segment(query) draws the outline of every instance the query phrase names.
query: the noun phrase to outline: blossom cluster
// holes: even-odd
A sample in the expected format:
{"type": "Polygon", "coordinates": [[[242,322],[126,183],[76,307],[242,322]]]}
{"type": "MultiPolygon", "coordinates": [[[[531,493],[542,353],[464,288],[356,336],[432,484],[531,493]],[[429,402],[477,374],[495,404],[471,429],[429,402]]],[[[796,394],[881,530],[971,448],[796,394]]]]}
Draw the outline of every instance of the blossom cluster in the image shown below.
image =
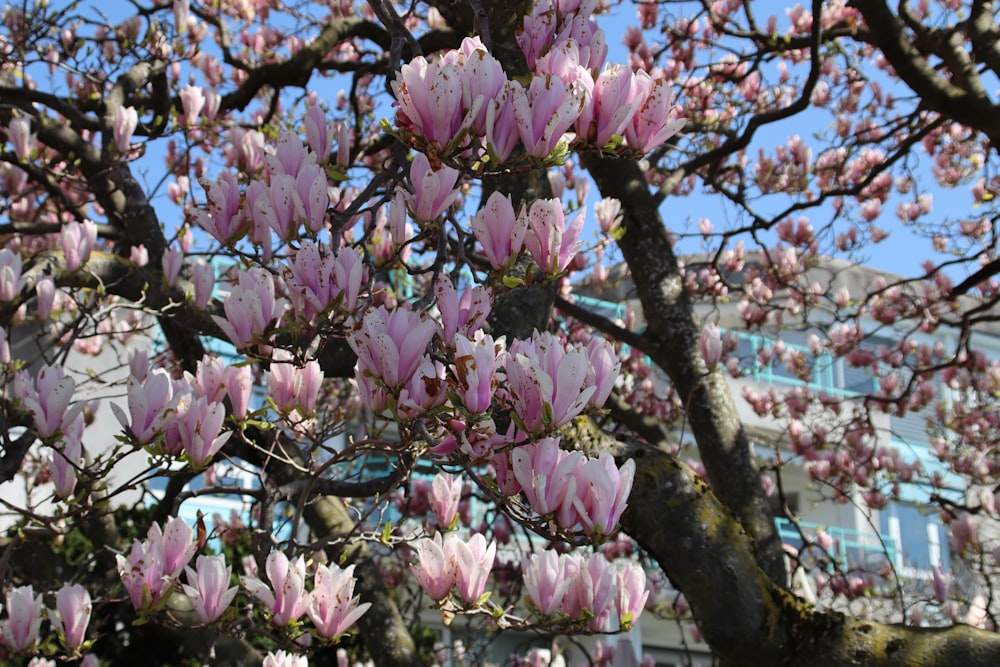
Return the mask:
{"type": "MultiPolygon", "coordinates": [[[[128,557],[117,555],[119,575],[136,610],[151,612],[161,608],[179,585],[201,623],[207,625],[218,621],[230,606],[240,588],[230,585],[232,572],[223,555],[197,557],[195,569],[188,565],[198,548],[191,527],[178,517],[165,523],[163,530],[154,522],[145,541],[135,540],[128,557]],[[180,585],[180,574],[185,573],[186,583],[180,585]]],[[[306,591],[306,564],[300,556],[290,561],[282,552],[274,551],[266,559],[266,572],[270,585],[254,576],[244,576],[239,579],[247,592],[263,604],[275,626],[287,626],[308,613],[319,636],[335,640],[352,626],[371,607],[370,603],[361,603],[353,593],[356,581],[353,576],[354,566],[342,568],[334,564],[316,566],[313,589],[306,591]]]]}
{"type": "Polygon", "coordinates": [[[636,562],[628,560],[609,561],[603,555],[583,556],[579,554],[559,554],[553,551],[545,551],[528,557],[522,565],[526,598],[534,612],[540,616],[589,621],[590,630],[597,632],[629,627],[641,614],[648,596],[645,573],[636,562]]]}
{"type": "Polygon", "coordinates": [[[535,3],[532,13],[524,18],[517,40],[533,73],[526,85],[509,77],[478,37],[466,38],[459,49],[449,51],[434,61],[419,56],[403,66],[392,86],[398,105],[396,120],[399,128],[441,156],[472,150],[475,158],[487,156],[490,161],[501,164],[511,157],[519,142],[526,154],[539,160],[550,156],[569,130],[574,132],[578,143],[604,147],[622,136],[632,151],[645,154],[679,131],[684,122],[675,115],[669,81],[621,65],[603,68],[607,50],[603,32],[591,18],[597,2],[584,2],[570,12],[545,1],[535,3]]]}

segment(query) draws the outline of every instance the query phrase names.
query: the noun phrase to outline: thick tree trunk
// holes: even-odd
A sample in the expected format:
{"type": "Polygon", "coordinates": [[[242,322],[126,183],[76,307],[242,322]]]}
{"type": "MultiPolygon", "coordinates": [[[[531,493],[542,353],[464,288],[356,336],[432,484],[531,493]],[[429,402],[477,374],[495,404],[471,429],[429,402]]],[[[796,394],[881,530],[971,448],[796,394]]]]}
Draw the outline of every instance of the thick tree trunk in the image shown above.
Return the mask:
{"type": "Polygon", "coordinates": [[[623,204],[623,236],[618,242],[630,270],[646,323],[643,349],[669,377],[682,401],[688,417],[687,424],[694,436],[711,484],[718,498],[736,514],[753,540],[757,561],[773,582],[784,587],[786,579],[782,547],[751,451],[728,386],[721,373],[708,371],[699,351],[700,324],[696,321],[690,297],[685,290],[678,263],[656,205],[639,166],[633,161],[603,158],[594,153],[586,153],[581,158],[604,196],[618,198],[623,204]]]}

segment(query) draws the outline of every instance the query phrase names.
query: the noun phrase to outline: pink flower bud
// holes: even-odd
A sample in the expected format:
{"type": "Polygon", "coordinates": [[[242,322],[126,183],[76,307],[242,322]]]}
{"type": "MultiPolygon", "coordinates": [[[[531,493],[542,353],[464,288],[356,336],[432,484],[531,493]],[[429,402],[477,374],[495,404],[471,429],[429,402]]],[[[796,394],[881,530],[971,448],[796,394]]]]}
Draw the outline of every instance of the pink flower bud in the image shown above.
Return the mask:
{"type": "Polygon", "coordinates": [[[164,274],[164,278],[168,286],[175,286],[180,273],[181,268],[183,267],[184,253],[179,247],[173,245],[164,251],[161,262],[164,274]]]}
{"type": "Polygon", "coordinates": [[[82,437],[84,426],[83,415],[78,415],[76,419],[65,427],[63,437],[53,445],[53,451],[51,456],[52,478],[55,487],[56,497],[67,501],[72,495],[77,481],[76,469],[84,464],[83,456],[82,437]]]}
{"type": "Polygon", "coordinates": [[[6,606],[8,618],[0,627],[0,637],[5,645],[15,652],[26,652],[32,650],[38,640],[41,621],[42,595],[35,595],[31,585],[11,589],[6,596],[6,606]]]}
{"type": "Polygon", "coordinates": [[[458,516],[458,506],[462,494],[463,482],[461,477],[442,472],[439,472],[432,481],[430,492],[430,504],[435,516],[437,524],[440,530],[448,530],[456,520],[458,516]]]}
{"type": "Polygon", "coordinates": [[[19,116],[10,120],[7,129],[7,135],[8,139],[12,145],[15,155],[20,161],[25,162],[30,158],[31,153],[35,139],[35,136],[30,132],[31,124],[31,119],[25,116],[19,116]]]}
{"type": "Polygon", "coordinates": [[[252,372],[249,366],[244,365],[236,367],[230,367],[226,380],[227,394],[231,403],[233,416],[238,420],[244,420],[247,415],[250,397],[252,392],[252,372]]]}
{"type": "Polygon", "coordinates": [[[67,272],[74,272],[78,270],[87,262],[96,243],[97,229],[96,225],[93,221],[87,220],[82,223],[75,221],[68,222],[63,226],[60,236],[61,243],[65,257],[67,272]]]}
{"type": "Polygon", "coordinates": [[[206,99],[201,87],[189,84],[180,91],[179,95],[183,110],[183,121],[186,126],[191,127],[196,121],[206,103],[206,99]]]}
{"type": "Polygon", "coordinates": [[[496,548],[496,542],[487,543],[486,538],[481,534],[477,533],[472,536],[467,543],[453,534],[449,534],[451,541],[446,540],[451,558],[456,565],[456,589],[459,596],[465,603],[471,605],[476,603],[484,594],[487,581],[495,560],[496,548]]]}
{"type": "Polygon", "coordinates": [[[212,297],[216,279],[214,267],[209,263],[203,260],[198,260],[192,265],[194,290],[194,304],[197,309],[202,310],[206,308],[212,297]]]}
{"type": "Polygon", "coordinates": [[[21,284],[22,262],[20,255],[14,251],[3,247],[0,251],[0,301],[9,303],[14,301],[18,297],[21,284]]]}
{"type": "Polygon", "coordinates": [[[130,260],[138,267],[143,267],[147,265],[149,260],[148,251],[145,246],[140,244],[130,248],[130,260]]]}
{"type": "Polygon", "coordinates": [[[173,4],[172,8],[174,16],[176,29],[178,34],[182,34],[185,32],[189,16],[189,0],[173,0],[173,4]]]}
{"type": "Polygon", "coordinates": [[[74,585],[64,584],[57,593],[56,610],[49,610],[49,616],[60,637],[68,650],[74,651],[80,647],[84,641],[92,610],[92,603],[90,594],[84,587],[78,584],[74,585]]]}
{"type": "Polygon", "coordinates": [[[723,348],[721,336],[721,331],[716,324],[712,323],[704,326],[700,335],[700,346],[702,355],[709,370],[714,370],[721,359],[723,348]]]}
{"type": "Polygon", "coordinates": [[[113,135],[115,146],[119,154],[126,155],[129,153],[131,146],[131,138],[138,125],[138,115],[137,110],[133,107],[126,107],[118,106],[115,110],[113,128],[113,135]]]}

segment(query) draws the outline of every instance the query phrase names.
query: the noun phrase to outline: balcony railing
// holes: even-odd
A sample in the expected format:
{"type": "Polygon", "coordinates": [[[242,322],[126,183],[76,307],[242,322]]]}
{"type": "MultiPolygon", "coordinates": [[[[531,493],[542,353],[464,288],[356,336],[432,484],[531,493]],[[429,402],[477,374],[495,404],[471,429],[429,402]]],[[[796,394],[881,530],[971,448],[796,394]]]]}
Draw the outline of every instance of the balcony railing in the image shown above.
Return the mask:
{"type": "MultiPolygon", "coordinates": [[[[815,535],[817,531],[822,530],[833,540],[830,554],[835,560],[840,569],[845,571],[859,568],[869,570],[888,563],[897,564],[898,546],[893,538],[872,532],[798,521],[798,525],[806,534],[815,535]]],[[[794,523],[782,518],[776,518],[775,523],[783,543],[801,551],[804,543],[794,523]]]]}

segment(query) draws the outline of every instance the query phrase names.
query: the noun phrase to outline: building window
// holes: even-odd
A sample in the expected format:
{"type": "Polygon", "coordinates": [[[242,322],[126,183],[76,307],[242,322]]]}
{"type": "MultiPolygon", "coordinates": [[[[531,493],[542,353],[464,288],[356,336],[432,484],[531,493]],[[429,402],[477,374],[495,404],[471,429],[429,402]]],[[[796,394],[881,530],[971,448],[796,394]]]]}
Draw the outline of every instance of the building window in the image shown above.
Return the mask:
{"type": "Polygon", "coordinates": [[[928,512],[920,506],[911,503],[893,502],[880,512],[880,528],[882,533],[892,538],[898,546],[895,566],[903,572],[928,572],[936,565],[948,570],[950,564],[947,535],[937,514],[928,512]]]}

